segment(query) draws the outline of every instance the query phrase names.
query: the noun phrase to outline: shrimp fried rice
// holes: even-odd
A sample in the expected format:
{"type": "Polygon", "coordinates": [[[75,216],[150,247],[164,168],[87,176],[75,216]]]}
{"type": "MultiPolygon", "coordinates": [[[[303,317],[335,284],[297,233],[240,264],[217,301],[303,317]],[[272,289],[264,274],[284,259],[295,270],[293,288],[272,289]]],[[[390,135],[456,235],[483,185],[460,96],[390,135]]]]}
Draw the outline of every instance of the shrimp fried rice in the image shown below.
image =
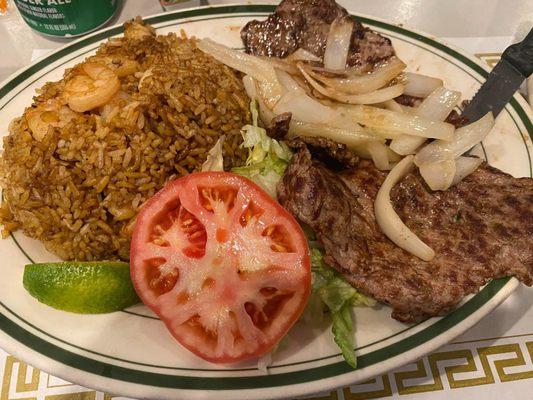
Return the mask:
{"type": "Polygon", "coordinates": [[[240,128],[249,122],[248,100],[241,82],[235,72],[197,49],[195,40],[176,35],[156,36],[153,29],[137,20],[126,24],[124,38],[113,38],[101,46],[96,54],[66,72],[62,80],[46,84],[35,98],[32,106],[11,123],[0,162],[0,177],[3,190],[3,199],[0,215],[4,237],[21,227],[28,236],[41,240],[48,250],[65,259],[87,260],[128,259],[130,238],[136,215],[143,203],[172,179],[200,169],[208,151],[221,135],[225,135],[224,152],[226,167],[242,165],[247,155],[239,146],[241,141],[240,128]]]}

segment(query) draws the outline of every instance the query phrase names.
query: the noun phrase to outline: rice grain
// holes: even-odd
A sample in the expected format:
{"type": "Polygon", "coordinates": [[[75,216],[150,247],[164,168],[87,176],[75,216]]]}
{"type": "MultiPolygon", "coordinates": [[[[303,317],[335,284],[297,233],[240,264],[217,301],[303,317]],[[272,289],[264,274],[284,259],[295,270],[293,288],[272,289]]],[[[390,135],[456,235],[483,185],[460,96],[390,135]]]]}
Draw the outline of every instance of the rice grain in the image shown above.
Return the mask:
{"type": "Polygon", "coordinates": [[[128,259],[131,232],[138,212],[145,201],[172,179],[200,170],[209,149],[223,133],[227,136],[224,145],[226,167],[243,165],[247,152],[239,147],[241,141],[240,128],[250,122],[247,97],[239,77],[235,72],[197,49],[195,39],[174,35],[135,38],[133,27],[141,21],[125,23],[125,37],[108,40],[89,60],[116,70],[123,60],[134,60],[139,67],[125,76],[120,76],[121,87],[118,93],[104,106],[82,113],[73,112],[68,107],[62,95],[65,83],[75,69],[66,70],[62,81],[48,83],[39,90],[32,106],[10,124],[9,133],[4,139],[4,151],[0,158],[0,183],[3,189],[3,201],[0,210],[0,222],[3,226],[2,238],[21,228],[26,235],[41,240],[48,250],[67,260],[85,260],[128,259]],[[40,142],[34,138],[27,122],[28,111],[53,105],[60,107],[59,122],[51,126],[40,142]]]}

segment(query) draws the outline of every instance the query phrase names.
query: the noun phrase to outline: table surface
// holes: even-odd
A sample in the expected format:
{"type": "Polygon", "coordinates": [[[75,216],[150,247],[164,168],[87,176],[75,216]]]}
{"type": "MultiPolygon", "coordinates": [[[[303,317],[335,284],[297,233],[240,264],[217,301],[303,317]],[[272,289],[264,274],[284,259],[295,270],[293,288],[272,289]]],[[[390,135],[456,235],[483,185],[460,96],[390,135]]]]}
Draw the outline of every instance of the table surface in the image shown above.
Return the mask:
{"type": "MultiPolygon", "coordinates": [[[[488,399],[533,398],[533,289],[521,286],[505,302],[477,325],[444,347],[417,361],[363,383],[312,397],[316,399],[349,400],[374,398],[415,400],[428,398],[449,400],[479,398],[488,399]]],[[[445,39],[486,61],[490,66],[495,64],[504,48],[518,38],[523,37],[533,25],[533,0],[338,0],[341,5],[358,12],[404,24],[445,39]]],[[[0,400],[29,398],[48,399],[56,398],[64,400],[85,399],[109,399],[113,396],[75,385],[33,368],[0,350],[0,400]]],[[[13,5],[7,17],[0,17],[0,36],[2,40],[0,63],[0,82],[38,56],[69,42],[63,39],[51,39],[34,32],[24,23],[13,5]]],[[[121,11],[111,23],[120,23],[138,15],[147,16],[165,11],[157,0],[125,0],[121,11]]],[[[237,1],[211,0],[208,4],[229,4],[237,1]]],[[[272,1],[247,1],[246,3],[277,3],[272,1]]],[[[188,2],[189,6],[199,5],[199,0],[188,2]]]]}

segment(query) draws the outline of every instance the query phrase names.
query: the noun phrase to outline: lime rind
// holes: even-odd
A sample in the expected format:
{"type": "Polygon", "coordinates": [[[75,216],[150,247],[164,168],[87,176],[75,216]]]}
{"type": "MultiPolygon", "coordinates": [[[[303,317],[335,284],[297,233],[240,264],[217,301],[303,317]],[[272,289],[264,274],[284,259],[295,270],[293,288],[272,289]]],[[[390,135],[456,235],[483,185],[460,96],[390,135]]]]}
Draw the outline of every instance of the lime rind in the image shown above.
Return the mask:
{"type": "Polygon", "coordinates": [[[30,264],[25,266],[23,284],[27,291],[39,301],[52,307],[60,310],[84,314],[92,314],[107,313],[121,310],[135,304],[140,301],[131,282],[129,264],[121,262],[63,262],[59,263],[50,263],[30,264]]]}

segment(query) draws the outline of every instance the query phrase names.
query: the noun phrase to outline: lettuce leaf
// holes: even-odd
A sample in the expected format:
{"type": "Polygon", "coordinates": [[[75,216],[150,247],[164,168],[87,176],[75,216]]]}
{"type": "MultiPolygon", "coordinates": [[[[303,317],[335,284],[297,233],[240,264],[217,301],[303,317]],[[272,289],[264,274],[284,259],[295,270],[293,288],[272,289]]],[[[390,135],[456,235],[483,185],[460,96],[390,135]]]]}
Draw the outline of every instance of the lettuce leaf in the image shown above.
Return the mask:
{"type": "Polygon", "coordinates": [[[356,368],[356,359],[354,351],[354,343],[353,339],[354,327],[354,322],[352,316],[351,311],[354,306],[374,306],[376,301],[360,293],[354,288],[338,273],[326,265],[323,260],[323,251],[316,247],[310,249],[311,259],[311,265],[313,276],[313,293],[320,298],[329,311],[333,322],[332,327],[332,332],[336,343],[339,347],[347,363],[354,368],[356,368]]]}
{"type": "Polygon", "coordinates": [[[351,311],[351,307],[345,305],[337,312],[332,312],[331,314],[333,322],[332,327],[332,332],[336,343],[341,350],[343,356],[346,362],[355,369],[357,365],[357,361],[354,350],[354,342],[353,338],[354,326],[351,311]]]}
{"type": "Polygon", "coordinates": [[[239,174],[248,178],[253,181],[267,191],[272,197],[276,198],[276,186],[283,175],[288,163],[292,156],[292,152],[285,143],[276,141],[268,136],[266,130],[258,126],[258,112],[257,103],[254,99],[250,105],[252,117],[252,125],[246,125],[242,128],[241,133],[243,137],[243,142],[241,146],[249,149],[249,154],[245,166],[232,168],[232,172],[239,174]]]}

